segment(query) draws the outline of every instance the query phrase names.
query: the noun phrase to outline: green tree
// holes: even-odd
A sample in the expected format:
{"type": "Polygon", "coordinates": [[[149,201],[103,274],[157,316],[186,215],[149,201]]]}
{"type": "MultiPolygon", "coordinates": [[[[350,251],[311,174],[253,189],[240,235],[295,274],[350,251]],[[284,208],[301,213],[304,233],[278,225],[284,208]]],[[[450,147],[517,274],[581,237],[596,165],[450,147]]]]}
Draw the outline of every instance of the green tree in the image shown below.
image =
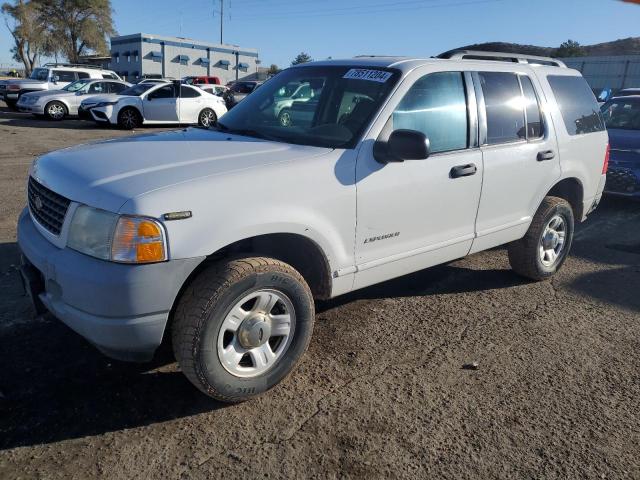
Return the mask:
{"type": "Polygon", "coordinates": [[[313,61],[313,60],[310,55],[304,52],[300,52],[291,63],[292,66],[296,65],[313,61]]]}
{"type": "Polygon", "coordinates": [[[573,57],[584,56],[585,54],[583,47],[577,42],[569,39],[561,44],[554,52],[554,57],[573,57]]]}
{"type": "Polygon", "coordinates": [[[46,25],[49,32],[59,46],[59,50],[71,63],[77,63],[82,55],[90,52],[100,54],[108,54],[107,38],[115,33],[112,18],[112,9],[110,0],[31,0],[38,4],[42,22],[46,25]]]}
{"type": "Polygon", "coordinates": [[[33,1],[18,0],[11,3],[7,2],[2,5],[1,10],[7,27],[12,36],[14,44],[11,48],[11,52],[15,60],[24,64],[26,76],[29,76],[42,55],[54,54],[55,49],[46,28],[40,20],[40,13],[37,4],[33,1]]]}
{"type": "Polygon", "coordinates": [[[281,71],[279,67],[275,64],[271,64],[269,68],[267,73],[270,75],[274,75],[280,72],[281,71]]]}

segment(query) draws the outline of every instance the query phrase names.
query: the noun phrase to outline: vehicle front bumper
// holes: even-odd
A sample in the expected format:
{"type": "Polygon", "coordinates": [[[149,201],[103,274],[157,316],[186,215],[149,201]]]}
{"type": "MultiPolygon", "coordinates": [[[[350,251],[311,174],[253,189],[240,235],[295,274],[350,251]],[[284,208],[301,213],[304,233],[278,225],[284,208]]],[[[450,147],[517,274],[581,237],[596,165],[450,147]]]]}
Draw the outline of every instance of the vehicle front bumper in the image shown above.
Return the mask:
{"type": "MultiPolygon", "coordinates": [[[[22,104],[20,99],[16,105],[19,111],[24,112],[36,114],[44,114],[44,106],[39,104],[22,104]]],[[[21,97],[21,99],[23,98],[25,97],[21,97]]]]}
{"type": "Polygon", "coordinates": [[[118,123],[116,122],[112,122],[111,120],[113,116],[113,106],[107,106],[105,107],[94,107],[89,110],[89,114],[94,121],[101,123],[118,123]]]}
{"type": "Polygon", "coordinates": [[[181,288],[189,276],[205,258],[200,257],[143,265],[127,265],[99,260],[67,248],[59,249],[42,236],[36,228],[26,207],[18,219],[18,243],[23,256],[23,277],[37,308],[39,302],[57,318],[89,341],[110,358],[128,361],[149,361],[161,342],[172,306],[181,288]]]}

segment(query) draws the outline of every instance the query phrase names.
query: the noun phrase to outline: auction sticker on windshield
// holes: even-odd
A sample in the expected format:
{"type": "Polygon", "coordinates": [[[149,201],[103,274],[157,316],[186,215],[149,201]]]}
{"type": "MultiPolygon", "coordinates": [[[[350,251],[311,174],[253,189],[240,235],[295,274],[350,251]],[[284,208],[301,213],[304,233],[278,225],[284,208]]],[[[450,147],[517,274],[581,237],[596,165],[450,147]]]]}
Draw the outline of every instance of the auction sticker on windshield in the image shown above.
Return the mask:
{"type": "Polygon", "coordinates": [[[392,75],[392,73],[384,71],[379,70],[361,69],[350,69],[344,76],[343,78],[348,79],[358,79],[378,82],[383,83],[387,81],[392,75]]]}

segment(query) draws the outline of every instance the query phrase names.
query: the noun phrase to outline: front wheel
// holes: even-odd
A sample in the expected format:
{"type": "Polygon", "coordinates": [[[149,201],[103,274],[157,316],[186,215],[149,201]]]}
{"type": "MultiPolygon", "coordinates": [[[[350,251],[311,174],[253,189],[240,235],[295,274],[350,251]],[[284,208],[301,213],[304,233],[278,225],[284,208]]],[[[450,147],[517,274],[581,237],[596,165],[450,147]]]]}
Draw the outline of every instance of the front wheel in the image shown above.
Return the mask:
{"type": "Polygon", "coordinates": [[[63,119],[68,113],[65,105],[58,101],[53,101],[46,105],[45,110],[46,116],[50,119],[55,121],[59,121],[63,119]]]}
{"type": "Polygon", "coordinates": [[[172,327],[172,340],[175,356],[183,372],[194,385],[206,394],[216,399],[227,402],[243,401],[267,391],[285,378],[296,366],[307,348],[311,338],[314,320],[314,302],[309,288],[302,276],[288,264],[264,256],[217,262],[204,270],[185,291],[177,306],[172,327]]]}
{"type": "Polygon", "coordinates": [[[508,250],[509,259],[512,269],[520,275],[535,280],[544,280],[555,274],[563,264],[566,259],[571,247],[574,231],[574,215],[571,207],[566,200],[556,197],[546,197],[538,209],[527,232],[523,238],[510,244],[508,250]]]}
{"type": "Polygon", "coordinates": [[[138,127],[142,124],[142,119],[139,113],[133,108],[126,108],[119,112],[118,117],[118,125],[121,129],[128,130],[132,130],[138,127]]]}
{"type": "Polygon", "coordinates": [[[209,128],[215,124],[217,120],[217,116],[213,110],[209,108],[204,108],[200,113],[198,117],[198,124],[205,128],[209,128]]]}

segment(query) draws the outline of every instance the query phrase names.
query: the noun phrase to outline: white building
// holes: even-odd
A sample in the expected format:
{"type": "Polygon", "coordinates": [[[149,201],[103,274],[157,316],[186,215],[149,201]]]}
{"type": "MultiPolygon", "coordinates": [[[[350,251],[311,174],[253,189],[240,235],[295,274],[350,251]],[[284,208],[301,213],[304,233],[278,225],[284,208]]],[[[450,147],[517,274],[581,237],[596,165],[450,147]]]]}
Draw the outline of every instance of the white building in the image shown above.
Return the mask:
{"type": "Polygon", "coordinates": [[[111,38],[111,57],[108,67],[129,80],[149,76],[174,78],[178,79],[187,76],[218,76],[222,84],[248,76],[256,73],[260,64],[257,49],[245,48],[234,45],[209,43],[180,37],[169,37],[139,33],[111,38]]]}

